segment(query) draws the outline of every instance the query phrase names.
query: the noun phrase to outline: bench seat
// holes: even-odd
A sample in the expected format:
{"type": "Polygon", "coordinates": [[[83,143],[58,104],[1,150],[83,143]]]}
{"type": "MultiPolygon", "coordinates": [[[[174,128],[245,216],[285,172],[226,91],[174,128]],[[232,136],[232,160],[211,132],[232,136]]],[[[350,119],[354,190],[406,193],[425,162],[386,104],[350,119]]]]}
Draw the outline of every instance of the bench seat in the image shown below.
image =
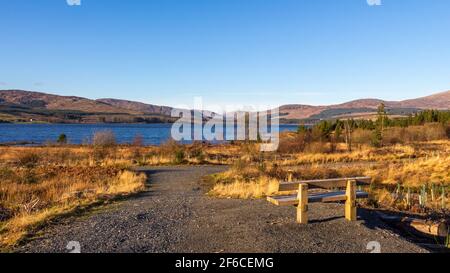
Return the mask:
{"type": "Polygon", "coordinates": [[[355,177],[353,178],[341,178],[331,179],[313,180],[301,181],[287,182],[283,182],[279,183],[279,187],[278,191],[294,191],[298,190],[299,184],[302,183],[308,184],[308,189],[327,189],[342,188],[347,186],[347,181],[351,180],[355,180],[358,186],[362,186],[370,184],[372,179],[369,177],[355,177]]]}
{"type": "MultiPolygon", "coordinates": [[[[331,202],[346,201],[347,197],[345,191],[341,191],[337,192],[332,192],[317,194],[312,194],[308,196],[308,203],[327,202],[331,202]]],[[[274,196],[266,198],[271,203],[278,206],[293,206],[298,205],[299,201],[297,193],[296,195],[278,196],[274,196]]],[[[362,191],[356,191],[356,199],[365,199],[369,197],[369,193],[362,191]]]]}

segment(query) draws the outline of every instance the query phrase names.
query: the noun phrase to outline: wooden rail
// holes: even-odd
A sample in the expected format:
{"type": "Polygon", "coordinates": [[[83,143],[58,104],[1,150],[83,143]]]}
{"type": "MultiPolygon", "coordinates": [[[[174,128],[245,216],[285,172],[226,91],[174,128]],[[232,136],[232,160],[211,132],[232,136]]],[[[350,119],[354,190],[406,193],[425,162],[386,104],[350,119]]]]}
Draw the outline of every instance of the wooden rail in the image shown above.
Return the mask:
{"type": "Polygon", "coordinates": [[[299,184],[308,184],[309,189],[328,189],[343,188],[347,186],[347,181],[351,180],[355,180],[358,185],[369,185],[372,179],[369,177],[356,177],[354,178],[340,178],[334,179],[312,180],[301,181],[287,182],[280,182],[278,191],[294,191],[298,190],[299,184]]]}

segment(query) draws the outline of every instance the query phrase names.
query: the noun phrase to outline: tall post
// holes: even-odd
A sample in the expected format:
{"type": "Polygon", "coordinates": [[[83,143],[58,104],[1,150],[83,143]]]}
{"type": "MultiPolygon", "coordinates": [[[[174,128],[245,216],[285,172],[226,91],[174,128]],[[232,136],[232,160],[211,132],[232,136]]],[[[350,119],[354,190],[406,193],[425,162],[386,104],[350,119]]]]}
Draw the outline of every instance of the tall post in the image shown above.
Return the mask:
{"type": "Polygon", "coordinates": [[[288,170],[288,182],[292,182],[293,180],[293,170],[288,170]]]}
{"type": "Polygon", "coordinates": [[[345,207],[345,218],[349,221],[356,221],[357,219],[356,197],[356,180],[349,180],[347,182],[346,197],[347,197],[345,207]]]}
{"type": "Polygon", "coordinates": [[[297,222],[301,224],[308,224],[308,184],[299,183],[298,197],[299,203],[297,209],[297,222]]]}

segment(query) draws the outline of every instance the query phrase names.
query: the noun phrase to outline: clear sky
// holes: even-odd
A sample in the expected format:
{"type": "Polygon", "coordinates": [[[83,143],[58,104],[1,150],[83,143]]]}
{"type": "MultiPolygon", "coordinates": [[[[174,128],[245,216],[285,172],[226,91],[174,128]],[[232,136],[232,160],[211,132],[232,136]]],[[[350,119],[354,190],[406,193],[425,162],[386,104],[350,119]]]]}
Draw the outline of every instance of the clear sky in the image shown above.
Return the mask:
{"type": "Polygon", "coordinates": [[[68,6],[65,0],[0,0],[0,89],[21,89],[43,91],[63,95],[74,95],[92,98],[112,97],[165,105],[192,104],[194,96],[202,96],[207,103],[236,104],[323,104],[338,103],[353,99],[371,97],[393,100],[418,97],[450,89],[450,0],[381,0],[381,6],[371,6],[363,0],[81,0],[81,6],[68,6]]]}

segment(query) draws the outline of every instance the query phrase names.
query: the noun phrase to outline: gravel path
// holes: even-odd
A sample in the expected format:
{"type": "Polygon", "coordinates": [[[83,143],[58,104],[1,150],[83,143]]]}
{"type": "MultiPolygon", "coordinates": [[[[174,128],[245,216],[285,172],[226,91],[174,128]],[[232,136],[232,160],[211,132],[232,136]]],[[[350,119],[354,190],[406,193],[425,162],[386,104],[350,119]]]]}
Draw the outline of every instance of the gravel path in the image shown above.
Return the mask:
{"type": "Polygon", "coordinates": [[[222,171],[226,167],[208,166],[198,167],[160,167],[143,169],[149,176],[149,190],[138,196],[101,209],[81,217],[66,218],[45,228],[41,235],[15,250],[19,252],[69,252],[66,248],[69,241],[79,241],[82,252],[142,252],[161,253],[174,252],[178,253],[219,252],[293,252],[297,253],[314,252],[369,252],[366,245],[372,241],[379,241],[383,252],[425,252],[425,250],[387,231],[370,211],[361,210],[361,220],[353,223],[346,222],[343,216],[343,206],[338,204],[311,204],[310,209],[311,224],[304,226],[295,223],[295,208],[290,208],[273,206],[264,200],[249,200],[217,199],[206,196],[198,184],[202,176],[222,171]]]}

